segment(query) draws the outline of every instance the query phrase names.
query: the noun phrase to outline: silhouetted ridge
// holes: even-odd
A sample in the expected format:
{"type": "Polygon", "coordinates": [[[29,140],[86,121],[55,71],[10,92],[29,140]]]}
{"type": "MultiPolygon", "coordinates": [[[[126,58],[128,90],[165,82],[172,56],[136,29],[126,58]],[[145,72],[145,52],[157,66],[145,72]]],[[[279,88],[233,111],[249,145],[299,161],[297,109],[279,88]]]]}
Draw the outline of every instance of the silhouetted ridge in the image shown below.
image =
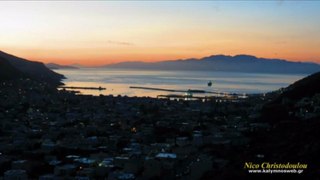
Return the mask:
{"type": "Polygon", "coordinates": [[[30,61],[25,59],[14,56],[1,51],[0,52],[0,57],[5,60],[17,70],[22,73],[34,79],[39,81],[43,81],[53,85],[57,85],[61,84],[61,80],[65,77],[64,76],[54,72],[47,68],[43,63],[39,62],[30,61]]]}
{"type": "Polygon", "coordinates": [[[304,78],[300,80],[299,80],[288,87],[287,87],[285,91],[281,96],[283,98],[285,97],[291,99],[296,99],[294,100],[300,99],[304,97],[311,97],[318,93],[320,93],[320,72],[313,74],[304,78]]]}
{"type": "Polygon", "coordinates": [[[23,77],[25,77],[22,73],[11,65],[7,60],[2,57],[0,57],[0,81],[7,80],[17,79],[23,77]]]}
{"type": "Polygon", "coordinates": [[[245,60],[249,59],[254,60],[255,59],[259,59],[257,57],[250,55],[237,55],[232,58],[239,59],[247,59],[245,60]]]}
{"type": "Polygon", "coordinates": [[[311,99],[316,97],[320,92],[320,72],[318,72],[299,80],[291,85],[284,89],[278,92],[281,92],[278,96],[274,98],[274,100],[264,105],[262,112],[262,120],[274,123],[278,123],[282,121],[297,119],[295,115],[301,113],[301,110],[298,108],[304,99],[311,99]]]}
{"type": "Polygon", "coordinates": [[[175,60],[167,61],[163,61],[154,63],[138,62],[124,62],[116,64],[109,65],[103,66],[113,68],[136,69],[159,70],[173,70],[208,71],[223,71],[234,72],[273,73],[298,73],[309,74],[314,73],[320,71],[320,65],[315,63],[299,62],[292,62],[280,59],[274,59],[258,58],[254,56],[248,55],[238,55],[234,56],[218,55],[214,55],[198,59],[175,60]]]}

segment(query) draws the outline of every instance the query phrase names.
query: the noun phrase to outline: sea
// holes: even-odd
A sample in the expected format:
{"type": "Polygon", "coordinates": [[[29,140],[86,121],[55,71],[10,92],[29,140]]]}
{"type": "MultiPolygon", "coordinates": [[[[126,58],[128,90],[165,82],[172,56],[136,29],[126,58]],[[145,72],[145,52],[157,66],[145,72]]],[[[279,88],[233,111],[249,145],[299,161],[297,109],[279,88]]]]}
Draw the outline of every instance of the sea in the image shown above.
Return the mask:
{"type": "Polygon", "coordinates": [[[265,93],[278,90],[279,89],[287,86],[308,75],[309,74],[276,74],[254,73],[230,72],[193,71],[161,71],[139,70],[100,68],[82,68],[78,69],[64,69],[54,70],[58,73],[62,74],[67,78],[63,80],[64,86],[83,87],[103,87],[107,90],[95,90],[83,89],[79,90],[81,94],[104,95],[139,97],[156,97],[159,95],[163,95],[176,94],[181,95],[181,93],[155,90],[137,89],[130,88],[131,86],[135,86],[151,88],[160,88],[165,89],[186,91],[189,90],[200,90],[212,92],[227,93],[250,94],[265,93]],[[210,87],[210,82],[212,83],[210,87]]]}

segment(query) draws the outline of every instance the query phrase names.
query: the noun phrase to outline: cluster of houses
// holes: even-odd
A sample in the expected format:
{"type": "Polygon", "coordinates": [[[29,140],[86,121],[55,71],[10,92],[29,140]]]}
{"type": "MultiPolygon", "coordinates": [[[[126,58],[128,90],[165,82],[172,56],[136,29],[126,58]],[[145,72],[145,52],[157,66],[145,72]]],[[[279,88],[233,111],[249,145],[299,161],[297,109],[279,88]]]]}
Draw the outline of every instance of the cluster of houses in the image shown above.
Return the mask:
{"type": "Polygon", "coordinates": [[[38,179],[42,180],[61,179],[148,179],[152,178],[173,179],[200,179],[216,169],[225,167],[228,163],[228,157],[215,151],[231,150],[237,146],[244,146],[251,140],[243,134],[249,131],[259,130],[259,128],[268,128],[268,124],[254,123],[249,120],[257,114],[257,99],[233,102],[209,101],[174,101],[148,98],[78,95],[65,91],[51,91],[38,84],[21,85],[21,87],[14,87],[2,84],[0,88],[0,117],[1,121],[0,130],[0,176],[4,179],[38,179]]]}

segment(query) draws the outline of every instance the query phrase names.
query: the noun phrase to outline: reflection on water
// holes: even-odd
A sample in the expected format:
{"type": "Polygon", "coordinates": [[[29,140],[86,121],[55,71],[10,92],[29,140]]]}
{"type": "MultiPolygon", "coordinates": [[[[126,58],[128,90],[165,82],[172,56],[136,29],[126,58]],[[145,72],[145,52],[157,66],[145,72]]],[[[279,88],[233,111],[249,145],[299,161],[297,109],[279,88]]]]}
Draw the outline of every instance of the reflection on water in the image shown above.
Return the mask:
{"type": "MultiPolygon", "coordinates": [[[[99,86],[107,88],[107,89],[102,91],[96,90],[83,89],[79,90],[78,89],[75,91],[79,91],[83,94],[101,95],[99,94],[107,95],[111,95],[118,96],[116,95],[135,97],[133,96],[144,97],[142,96],[151,97],[157,97],[157,95],[162,94],[169,94],[166,92],[152,91],[136,89],[130,89],[128,85],[124,84],[109,83],[89,82],[79,82],[65,81],[66,86],[88,87],[99,87],[99,86]]],[[[158,86],[152,86],[155,87],[169,87],[171,86],[160,85],[158,86]]]]}
{"type": "Polygon", "coordinates": [[[107,95],[118,95],[137,96],[141,97],[144,96],[155,97],[160,94],[162,95],[173,94],[169,92],[152,91],[139,89],[130,89],[129,86],[141,86],[158,88],[182,90],[195,89],[210,91],[241,93],[262,93],[272,91],[288,85],[306,76],[306,74],[270,74],[248,73],[220,72],[210,72],[206,71],[202,72],[198,71],[160,71],[126,70],[105,69],[97,68],[85,68],[81,69],[61,70],[56,70],[57,72],[66,76],[68,78],[64,80],[65,86],[96,87],[104,87],[108,89],[103,91],[93,90],[79,90],[84,94],[89,94],[98,95],[102,94],[107,95]],[[210,81],[214,84],[210,87],[206,84],[210,81]]]}

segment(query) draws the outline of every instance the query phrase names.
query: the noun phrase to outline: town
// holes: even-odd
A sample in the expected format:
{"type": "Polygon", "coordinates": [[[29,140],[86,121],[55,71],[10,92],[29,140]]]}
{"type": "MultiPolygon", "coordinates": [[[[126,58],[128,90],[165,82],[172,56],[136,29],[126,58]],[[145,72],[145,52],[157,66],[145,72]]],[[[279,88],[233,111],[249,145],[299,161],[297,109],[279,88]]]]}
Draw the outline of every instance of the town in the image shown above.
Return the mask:
{"type": "Polygon", "coordinates": [[[257,95],[244,99],[228,101],[214,100],[204,102],[199,100],[190,101],[135,97],[78,95],[71,91],[59,90],[50,87],[44,83],[39,83],[29,79],[16,82],[2,82],[0,90],[1,99],[0,106],[1,129],[0,150],[0,171],[6,179],[53,179],[58,177],[62,179],[70,178],[89,179],[199,179],[216,172],[225,167],[232,158],[231,154],[227,153],[246,145],[250,140],[247,134],[254,134],[254,131],[265,130],[271,127],[267,123],[255,122],[263,103],[273,96],[257,95]]]}

